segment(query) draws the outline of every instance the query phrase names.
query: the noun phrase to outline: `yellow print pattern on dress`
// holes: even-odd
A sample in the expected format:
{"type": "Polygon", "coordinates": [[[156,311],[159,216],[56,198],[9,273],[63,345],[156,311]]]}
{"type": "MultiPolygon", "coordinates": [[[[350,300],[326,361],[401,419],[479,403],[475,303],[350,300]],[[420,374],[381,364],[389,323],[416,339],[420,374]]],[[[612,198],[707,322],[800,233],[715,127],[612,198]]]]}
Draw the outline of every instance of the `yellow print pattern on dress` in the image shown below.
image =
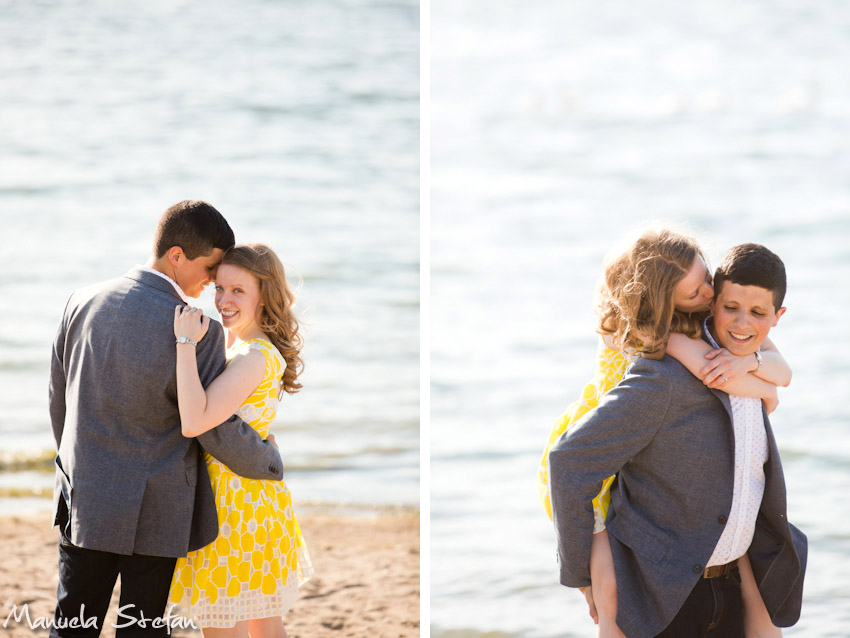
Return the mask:
{"type": "MultiPolygon", "coordinates": [[[[598,406],[600,398],[622,380],[630,360],[621,351],[608,348],[600,338],[597,354],[597,366],[592,381],[585,385],[580,399],[571,404],[554,425],[545,448],[538,468],[537,483],[538,495],[549,517],[552,518],[552,509],[549,488],[548,465],[548,456],[550,449],[570,425],[582,418],[587,412],[598,406]]],[[[598,495],[593,500],[593,505],[595,522],[594,533],[604,529],[604,523],[610,502],[610,487],[615,477],[613,476],[605,480],[598,495]]]]}
{"type": "MultiPolygon", "coordinates": [[[[238,621],[282,615],[291,607],[298,595],[298,587],[314,573],[305,542],[293,510],[290,492],[283,481],[248,479],[237,475],[209,454],[204,454],[218,509],[219,535],[213,543],[177,561],[168,601],[177,605],[180,615],[193,618],[200,627],[231,627],[238,621]]],[[[266,358],[266,374],[262,382],[236,413],[266,439],[278,405],[279,379],[286,363],[271,343],[261,338],[237,345],[231,355],[250,349],[260,350],[266,358]]]]}

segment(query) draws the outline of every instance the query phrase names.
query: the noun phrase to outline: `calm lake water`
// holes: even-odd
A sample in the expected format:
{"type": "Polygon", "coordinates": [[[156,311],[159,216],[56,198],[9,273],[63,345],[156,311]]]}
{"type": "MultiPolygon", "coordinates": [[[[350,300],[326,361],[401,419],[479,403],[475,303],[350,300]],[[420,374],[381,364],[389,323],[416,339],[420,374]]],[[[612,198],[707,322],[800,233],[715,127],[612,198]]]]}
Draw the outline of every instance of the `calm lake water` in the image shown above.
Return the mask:
{"type": "MultiPolygon", "coordinates": [[[[0,242],[6,266],[0,276],[0,449],[6,460],[53,449],[47,410],[47,379],[50,347],[64,304],[74,288],[120,275],[147,259],[156,219],[171,203],[188,198],[207,199],[227,217],[239,242],[263,241],[275,248],[293,275],[304,278],[299,304],[306,331],[304,390],[283,401],[274,426],[295,500],[351,504],[419,504],[419,6],[412,0],[318,0],[307,4],[252,0],[238,3],[142,2],[111,3],[80,0],[69,2],[0,2],[0,242]]],[[[0,488],[52,486],[51,473],[0,472],[0,488]]],[[[44,500],[0,498],[0,513],[46,507],[44,500]]],[[[210,292],[200,304],[213,312],[210,292]]]]}
{"type": "Polygon", "coordinates": [[[684,222],[704,239],[713,264],[729,246],[752,241],[767,245],[784,259],[789,276],[788,311],[771,335],[792,366],[795,376],[772,420],[782,455],[788,489],[789,518],[809,535],[810,550],[802,618],[785,636],[846,637],[850,626],[850,406],[850,335],[845,327],[850,310],[846,281],[850,280],[850,80],[850,10],[838,3],[718,2],[701,5],[652,2],[606,6],[576,2],[460,1],[432,1],[431,420],[431,631],[436,638],[509,637],[583,637],[595,635],[582,595],[559,586],[552,528],[536,497],[536,467],[551,426],[592,375],[596,342],[591,297],[605,251],[626,229],[661,220],[684,222]]]}

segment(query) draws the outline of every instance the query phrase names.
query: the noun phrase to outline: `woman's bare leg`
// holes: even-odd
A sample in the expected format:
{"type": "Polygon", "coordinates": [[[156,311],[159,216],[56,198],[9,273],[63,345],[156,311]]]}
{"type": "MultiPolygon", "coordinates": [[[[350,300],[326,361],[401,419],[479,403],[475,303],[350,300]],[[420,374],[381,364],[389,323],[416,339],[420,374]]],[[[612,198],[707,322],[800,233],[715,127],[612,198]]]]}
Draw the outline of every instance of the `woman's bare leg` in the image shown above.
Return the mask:
{"type": "Polygon", "coordinates": [[[603,531],[593,535],[590,558],[590,567],[593,598],[598,615],[598,638],[625,638],[616,623],[617,603],[617,595],[616,578],[610,544],[607,532],[603,531]]]}
{"type": "Polygon", "coordinates": [[[202,630],[204,638],[248,638],[248,621],[237,622],[233,628],[203,628],[202,630]]]}
{"type": "Polygon", "coordinates": [[[771,621],[769,615],[757,586],[748,556],[744,554],[738,561],[738,566],[741,578],[741,586],[744,610],[745,638],[778,638],[782,636],[782,630],[774,626],[771,621]]]}
{"type": "Polygon", "coordinates": [[[250,638],[287,638],[287,634],[284,627],[281,617],[277,616],[268,618],[248,620],[250,638]]]}

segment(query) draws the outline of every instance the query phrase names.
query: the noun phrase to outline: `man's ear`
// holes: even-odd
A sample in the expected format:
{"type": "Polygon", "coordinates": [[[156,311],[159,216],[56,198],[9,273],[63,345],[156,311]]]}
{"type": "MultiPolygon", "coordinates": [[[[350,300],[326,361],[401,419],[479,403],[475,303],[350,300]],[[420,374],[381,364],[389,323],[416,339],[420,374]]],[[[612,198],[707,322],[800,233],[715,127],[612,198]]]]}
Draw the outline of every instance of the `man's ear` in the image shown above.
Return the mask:
{"type": "Polygon", "coordinates": [[[772,324],[772,328],[776,326],[779,320],[784,314],[786,310],[786,307],[782,307],[777,311],[776,311],[774,320],[772,324]]]}
{"type": "Polygon", "coordinates": [[[169,264],[176,267],[181,259],[186,260],[185,253],[184,254],[182,247],[178,246],[173,246],[166,251],[166,256],[169,264]]]}

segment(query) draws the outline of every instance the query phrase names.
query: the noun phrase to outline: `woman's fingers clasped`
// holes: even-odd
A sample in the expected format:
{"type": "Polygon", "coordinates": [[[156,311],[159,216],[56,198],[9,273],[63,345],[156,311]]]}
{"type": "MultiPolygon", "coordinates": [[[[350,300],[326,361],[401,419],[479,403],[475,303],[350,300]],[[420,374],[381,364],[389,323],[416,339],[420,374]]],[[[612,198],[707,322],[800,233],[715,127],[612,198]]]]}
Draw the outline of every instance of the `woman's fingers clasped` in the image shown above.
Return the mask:
{"type": "Polygon", "coordinates": [[[185,337],[198,341],[206,334],[209,323],[209,317],[205,316],[202,309],[189,306],[190,305],[182,306],[175,306],[174,325],[174,332],[176,338],[185,337]]]}
{"type": "Polygon", "coordinates": [[[707,353],[705,358],[709,360],[700,372],[700,377],[707,387],[723,390],[729,381],[739,379],[748,374],[755,360],[750,356],[738,356],[731,353],[723,347],[707,353]]]}

